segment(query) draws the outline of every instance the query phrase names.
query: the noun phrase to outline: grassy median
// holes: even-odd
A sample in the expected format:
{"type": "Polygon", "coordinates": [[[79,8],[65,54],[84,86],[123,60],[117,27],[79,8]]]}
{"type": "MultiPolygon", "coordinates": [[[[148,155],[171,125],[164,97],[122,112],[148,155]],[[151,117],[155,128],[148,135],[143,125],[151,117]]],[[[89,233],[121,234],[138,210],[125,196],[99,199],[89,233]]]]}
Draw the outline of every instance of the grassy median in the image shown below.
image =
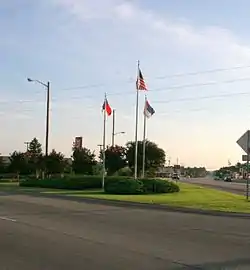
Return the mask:
{"type": "Polygon", "coordinates": [[[230,212],[239,212],[250,213],[250,202],[247,202],[243,196],[230,193],[205,187],[201,187],[197,185],[190,184],[184,183],[179,183],[180,189],[181,191],[178,193],[164,194],[134,195],[111,195],[103,193],[101,190],[75,191],[68,191],[62,190],[51,191],[41,192],[48,194],[62,194],[66,196],[103,199],[112,200],[125,201],[146,203],[155,204],[162,204],[181,207],[195,208],[207,210],[216,210],[230,212]]]}

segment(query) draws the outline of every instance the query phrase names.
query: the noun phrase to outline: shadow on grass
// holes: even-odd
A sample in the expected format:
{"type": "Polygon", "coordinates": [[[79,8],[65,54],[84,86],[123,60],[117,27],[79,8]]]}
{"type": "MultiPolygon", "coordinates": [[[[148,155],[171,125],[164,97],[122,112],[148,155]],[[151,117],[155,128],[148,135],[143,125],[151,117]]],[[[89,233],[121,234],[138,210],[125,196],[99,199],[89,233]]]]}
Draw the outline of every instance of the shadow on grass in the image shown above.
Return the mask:
{"type": "Polygon", "coordinates": [[[105,194],[103,190],[98,189],[94,190],[92,189],[90,190],[53,190],[45,191],[41,191],[41,193],[46,194],[60,194],[71,195],[75,194],[90,195],[100,195],[105,194]]]}

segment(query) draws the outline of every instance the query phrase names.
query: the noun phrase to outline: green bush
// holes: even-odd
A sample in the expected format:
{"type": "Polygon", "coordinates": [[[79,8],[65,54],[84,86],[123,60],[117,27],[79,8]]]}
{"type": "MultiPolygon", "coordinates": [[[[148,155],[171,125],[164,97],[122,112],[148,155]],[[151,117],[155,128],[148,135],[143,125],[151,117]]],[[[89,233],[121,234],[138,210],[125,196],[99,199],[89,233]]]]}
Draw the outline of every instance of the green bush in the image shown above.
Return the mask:
{"type": "Polygon", "coordinates": [[[139,194],[143,193],[143,185],[140,181],[132,179],[116,179],[116,181],[107,181],[105,185],[105,192],[111,194],[139,194]]]}
{"type": "Polygon", "coordinates": [[[124,176],[131,177],[133,174],[130,168],[126,167],[120,169],[113,175],[118,176],[124,176]]]}
{"type": "Polygon", "coordinates": [[[31,187],[51,188],[62,189],[76,190],[89,189],[96,189],[101,188],[102,184],[102,178],[97,176],[70,176],[72,177],[67,176],[69,177],[59,178],[48,178],[44,179],[26,178],[28,179],[20,181],[20,186],[31,187]]]}
{"type": "MultiPolygon", "coordinates": [[[[125,177],[117,177],[107,177],[105,180],[105,192],[112,194],[139,194],[162,193],[171,193],[179,191],[179,186],[174,183],[170,181],[157,179],[145,179],[135,180],[131,178],[125,177]]],[[[54,188],[59,189],[78,190],[91,189],[100,189],[102,186],[102,176],[92,176],[72,175],[61,178],[57,178],[37,179],[34,177],[29,177],[24,180],[20,179],[20,186],[29,187],[54,188]]]]}
{"type": "Polygon", "coordinates": [[[157,179],[142,179],[140,180],[143,184],[144,193],[170,193],[179,192],[179,186],[173,182],[165,180],[157,179]]]}
{"type": "Polygon", "coordinates": [[[115,194],[141,194],[162,193],[170,193],[179,192],[179,186],[174,183],[170,181],[157,179],[143,179],[137,180],[125,178],[121,179],[113,178],[107,180],[105,186],[105,191],[106,193],[115,194]]]}

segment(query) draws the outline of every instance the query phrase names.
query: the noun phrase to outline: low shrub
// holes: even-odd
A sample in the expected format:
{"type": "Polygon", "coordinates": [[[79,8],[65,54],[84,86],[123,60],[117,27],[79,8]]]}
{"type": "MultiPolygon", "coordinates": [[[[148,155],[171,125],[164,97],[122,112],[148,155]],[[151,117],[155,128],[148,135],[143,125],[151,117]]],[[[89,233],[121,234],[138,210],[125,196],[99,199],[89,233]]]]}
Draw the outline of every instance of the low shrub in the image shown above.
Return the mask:
{"type": "Polygon", "coordinates": [[[170,193],[179,192],[179,190],[180,190],[178,185],[171,181],[159,179],[140,179],[140,180],[143,184],[144,193],[170,193]]]}
{"type": "Polygon", "coordinates": [[[102,184],[102,177],[92,176],[71,177],[67,176],[69,177],[59,178],[50,178],[42,179],[28,178],[24,180],[20,181],[20,186],[29,187],[54,188],[59,189],[79,190],[88,189],[96,189],[101,188],[102,184]]]}
{"type": "Polygon", "coordinates": [[[130,168],[126,167],[120,169],[113,175],[116,176],[124,176],[131,177],[133,174],[130,168]]]}
{"type": "Polygon", "coordinates": [[[105,192],[111,194],[142,194],[143,192],[143,185],[140,181],[132,179],[116,179],[116,181],[112,181],[108,180],[105,185],[105,192]]]}
{"type": "Polygon", "coordinates": [[[122,179],[113,178],[113,180],[109,179],[110,180],[106,181],[105,187],[105,191],[106,193],[115,194],[142,194],[163,193],[170,193],[179,192],[179,189],[180,190],[178,185],[170,181],[158,179],[142,179],[138,180],[130,179],[126,178],[122,179]]]}
{"type": "MultiPolygon", "coordinates": [[[[125,177],[105,177],[105,192],[111,194],[139,194],[162,193],[171,193],[179,191],[179,186],[173,182],[165,180],[155,179],[145,179],[135,180],[131,178],[125,177]]],[[[20,180],[19,185],[25,187],[55,188],[56,189],[80,190],[89,189],[100,189],[102,186],[102,176],[84,176],[72,175],[61,178],[55,178],[37,179],[33,177],[27,178],[24,180],[20,180]]]]}

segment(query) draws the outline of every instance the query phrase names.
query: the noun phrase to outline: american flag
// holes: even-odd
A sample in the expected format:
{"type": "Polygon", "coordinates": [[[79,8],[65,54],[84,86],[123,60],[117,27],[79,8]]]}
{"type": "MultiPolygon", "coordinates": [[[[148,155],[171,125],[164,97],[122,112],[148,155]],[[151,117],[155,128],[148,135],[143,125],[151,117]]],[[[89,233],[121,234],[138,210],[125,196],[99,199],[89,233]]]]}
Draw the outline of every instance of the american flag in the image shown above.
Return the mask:
{"type": "Polygon", "coordinates": [[[137,90],[142,90],[146,91],[148,90],[145,82],[141,71],[139,67],[138,74],[138,76],[136,84],[137,88],[137,90]]]}

